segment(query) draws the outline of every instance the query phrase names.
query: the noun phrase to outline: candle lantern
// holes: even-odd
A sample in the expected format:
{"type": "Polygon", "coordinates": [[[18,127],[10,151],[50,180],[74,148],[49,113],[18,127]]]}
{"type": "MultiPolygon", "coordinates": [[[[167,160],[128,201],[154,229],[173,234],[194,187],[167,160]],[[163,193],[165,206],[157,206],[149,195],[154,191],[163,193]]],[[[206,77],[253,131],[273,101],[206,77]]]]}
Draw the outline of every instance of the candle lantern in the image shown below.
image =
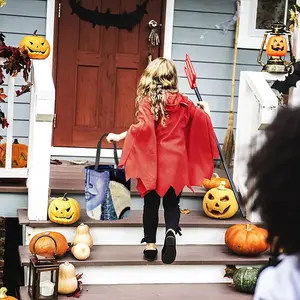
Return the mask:
{"type": "Polygon", "coordinates": [[[30,259],[29,276],[28,293],[31,300],[58,300],[58,283],[59,269],[59,265],[54,257],[57,249],[57,245],[55,240],[50,236],[45,234],[39,237],[35,242],[33,248],[33,254],[30,259]],[[38,240],[46,237],[52,239],[55,245],[55,254],[51,257],[44,257],[40,256],[35,253],[35,245],[38,240]]]}
{"type": "Polygon", "coordinates": [[[267,30],[264,34],[264,37],[261,46],[257,61],[263,67],[262,71],[265,71],[271,73],[287,73],[290,71],[291,67],[295,62],[295,59],[292,52],[291,36],[291,32],[286,30],[284,24],[280,23],[275,23],[271,26],[271,30],[267,30]],[[268,57],[267,63],[265,65],[262,61],[262,56],[267,39],[268,37],[268,41],[266,47],[266,53],[268,57]],[[289,47],[290,57],[289,61],[285,60],[288,52],[288,45],[289,47]]]}

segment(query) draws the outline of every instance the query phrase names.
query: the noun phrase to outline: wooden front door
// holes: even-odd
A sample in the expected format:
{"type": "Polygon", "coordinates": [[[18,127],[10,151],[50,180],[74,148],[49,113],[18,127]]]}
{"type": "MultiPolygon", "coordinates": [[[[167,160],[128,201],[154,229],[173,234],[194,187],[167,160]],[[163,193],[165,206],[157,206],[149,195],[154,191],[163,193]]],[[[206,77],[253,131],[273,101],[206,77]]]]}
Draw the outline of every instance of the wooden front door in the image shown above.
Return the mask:
{"type": "MultiPolygon", "coordinates": [[[[140,76],[147,64],[148,48],[148,38],[150,31],[148,23],[152,19],[162,24],[162,0],[150,0],[147,7],[148,14],[145,14],[140,24],[136,25],[132,31],[111,27],[107,29],[103,26],[94,28],[90,22],[81,20],[76,14],[72,15],[69,0],[61,0],[60,16],[57,27],[56,92],[56,119],[54,131],[54,146],[77,147],[95,147],[101,135],[107,132],[113,132],[120,133],[126,130],[134,122],[136,87],[140,76]]],[[[98,5],[98,11],[105,12],[109,10],[113,14],[134,11],[142,1],[136,0],[81,0],[81,5],[86,8],[95,10],[98,5]]],[[[155,58],[159,55],[160,50],[158,46],[153,52],[155,58]]]]}

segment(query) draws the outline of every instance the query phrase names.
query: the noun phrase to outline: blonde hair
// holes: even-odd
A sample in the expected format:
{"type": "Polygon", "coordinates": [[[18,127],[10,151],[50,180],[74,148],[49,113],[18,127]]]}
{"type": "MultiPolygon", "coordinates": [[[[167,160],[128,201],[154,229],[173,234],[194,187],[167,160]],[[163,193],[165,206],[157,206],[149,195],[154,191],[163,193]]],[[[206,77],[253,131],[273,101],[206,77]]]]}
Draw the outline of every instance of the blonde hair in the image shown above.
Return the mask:
{"type": "Polygon", "coordinates": [[[136,117],[138,114],[138,109],[140,102],[144,97],[148,96],[151,107],[151,111],[155,122],[161,118],[161,123],[164,127],[166,125],[166,121],[167,115],[165,107],[167,102],[166,95],[166,91],[173,92],[178,92],[178,81],[176,68],[174,63],[170,60],[163,58],[158,58],[149,63],[149,64],[143,73],[138,84],[137,91],[136,106],[137,110],[136,117]]]}

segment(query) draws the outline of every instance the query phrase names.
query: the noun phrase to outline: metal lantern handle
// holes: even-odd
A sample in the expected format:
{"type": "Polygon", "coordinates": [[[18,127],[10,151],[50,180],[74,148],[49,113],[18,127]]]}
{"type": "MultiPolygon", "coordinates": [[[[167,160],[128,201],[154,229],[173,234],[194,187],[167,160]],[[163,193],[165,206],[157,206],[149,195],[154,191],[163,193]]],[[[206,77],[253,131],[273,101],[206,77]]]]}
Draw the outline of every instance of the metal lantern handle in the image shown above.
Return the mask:
{"type": "Polygon", "coordinates": [[[55,244],[55,248],[53,256],[55,256],[57,252],[57,243],[53,237],[48,234],[50,233],[46,233],[36,239],[33,245],[33,255],[35,255],[36,257],[35,247],[38,240],[42,238],[47,237],[53,240],[54,244],[55,244]]]}

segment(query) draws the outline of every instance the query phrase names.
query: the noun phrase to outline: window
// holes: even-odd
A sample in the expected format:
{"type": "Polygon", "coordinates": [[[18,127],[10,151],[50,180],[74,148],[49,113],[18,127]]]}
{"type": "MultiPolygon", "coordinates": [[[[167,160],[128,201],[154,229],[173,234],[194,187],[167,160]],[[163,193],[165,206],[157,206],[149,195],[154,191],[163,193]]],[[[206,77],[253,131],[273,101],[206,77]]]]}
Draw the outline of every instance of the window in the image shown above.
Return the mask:
{"type": "Polygon", "coordinates": [[[240,28],[239,35],[238,48],[260,49],[262,40],[265,30],[269,29],[271,24],[275,22],[281,22],[289,26],[289,10],[296,2],[296,0],[241,0],[240,28]]]}

